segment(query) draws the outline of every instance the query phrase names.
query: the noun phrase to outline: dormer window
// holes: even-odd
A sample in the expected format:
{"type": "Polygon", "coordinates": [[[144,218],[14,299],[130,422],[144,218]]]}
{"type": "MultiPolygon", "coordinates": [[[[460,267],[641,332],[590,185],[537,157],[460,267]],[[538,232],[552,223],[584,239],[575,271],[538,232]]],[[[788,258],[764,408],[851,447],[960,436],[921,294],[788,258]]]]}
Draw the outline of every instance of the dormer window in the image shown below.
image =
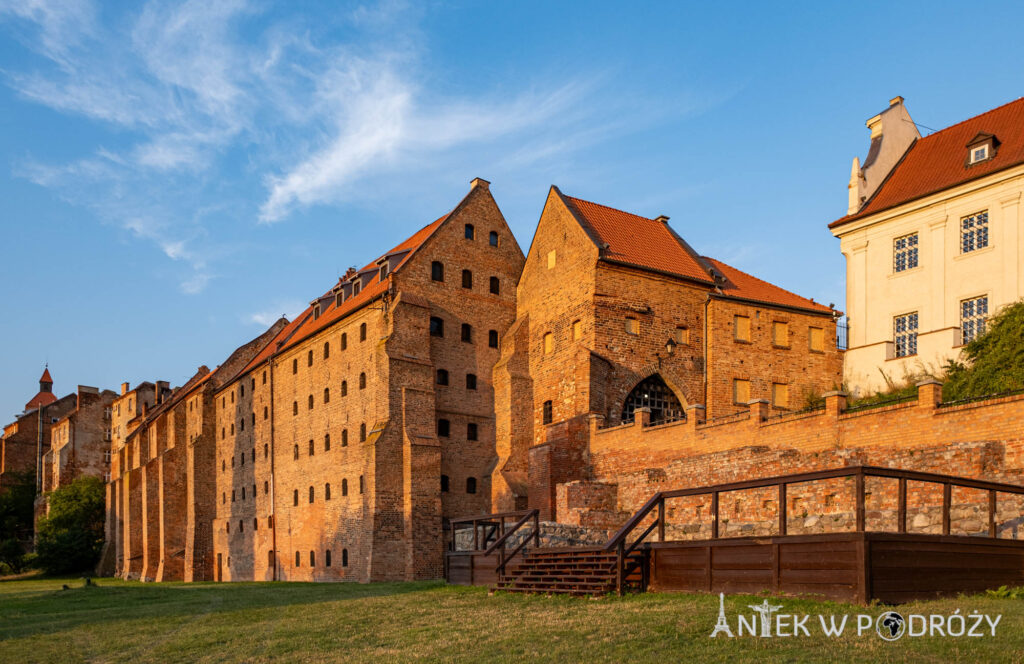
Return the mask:
{"type": "Polygon", "coordinates": [[[380,267],[379,274],[379,280],[382,281],[387,277],[389,269],[387,262],[380,267]]]}
{"type": "Polygon", "coordinates": [[[313,312],[314,320],[318,319],[320,316],[321,312],[321,308],[319,303],[317,303],[313,308],[313,312]]]}
{"type": "Polygon", "coordinates": [[[999,146],[999,141],[994,135],[985,133],[979,133],[966,145],[968,152],[966,164],[968,166],[987,161],[993,158],[999,146]]]}
{"type": "Polygon", "coordinates": [[[344,291],[340,290],[336,293],[335,300],[335,306],[338,307],[343,303],[344,299],[344,291]]]}

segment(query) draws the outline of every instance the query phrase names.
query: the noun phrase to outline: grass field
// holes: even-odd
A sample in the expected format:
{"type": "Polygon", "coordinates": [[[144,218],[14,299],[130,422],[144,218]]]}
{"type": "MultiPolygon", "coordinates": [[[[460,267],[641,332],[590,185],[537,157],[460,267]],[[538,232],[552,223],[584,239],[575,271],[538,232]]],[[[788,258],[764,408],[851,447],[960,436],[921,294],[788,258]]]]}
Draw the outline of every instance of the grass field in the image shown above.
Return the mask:
{"type": "MultiPolygon", "coordinates": [[[[295,662],[510,662],[517,661],[582,662],[894,662],[1024,662],[1024,600],[976,596],[903,605],[900,613],[969,614],[973,611],[1002,616],[995,638],[908,637],[889,644],[872,632],[829,639],[816,630],[810,638],[709,638],[718,613],[718,596],[653,594],[601,598],[596,600],[487,594],[485,589],[446,586],[442,583],[348,584],[146,584],[100,579],[97,587],[84,587],[80,579],[25,579],[0,582],[0,662],[22,664],[33,662],[295,662]]],[[[837,614],[880,613],[885,609],[780,598],[784,613],[837,614]]],[[[762,597],[727,596],[725,606],[735,629],[735,614],[762,597]]]]}

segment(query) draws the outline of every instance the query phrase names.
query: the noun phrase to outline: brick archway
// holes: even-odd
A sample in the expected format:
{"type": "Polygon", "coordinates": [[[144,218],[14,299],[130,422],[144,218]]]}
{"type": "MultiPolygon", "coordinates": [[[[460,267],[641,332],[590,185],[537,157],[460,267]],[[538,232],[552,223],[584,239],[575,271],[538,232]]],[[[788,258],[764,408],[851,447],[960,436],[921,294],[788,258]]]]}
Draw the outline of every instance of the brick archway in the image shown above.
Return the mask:
{"type": "Polygon", "coordinates": [[[655,372],[645,377],[635,385],[622,402],[620,421],[624,423],[633,422],[635,410],[644,407],[649,408],[651,412],[651,424],[685,419],[685,403],[659,373],[655,372]]]}

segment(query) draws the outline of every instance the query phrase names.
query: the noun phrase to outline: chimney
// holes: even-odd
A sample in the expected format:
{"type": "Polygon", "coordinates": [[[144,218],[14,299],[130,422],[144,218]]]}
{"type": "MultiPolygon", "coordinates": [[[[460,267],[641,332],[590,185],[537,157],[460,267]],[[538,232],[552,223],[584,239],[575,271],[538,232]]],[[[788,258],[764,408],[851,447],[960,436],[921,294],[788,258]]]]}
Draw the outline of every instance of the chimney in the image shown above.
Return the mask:
{"type": "Polygon", "coordinates": [[[471,181],[471,190],[478,188],[478,187],[485,191],[489,190],[489,186],[490,182],[481,178],[477,177],[471,181]]]}
{"type": "Polygon", "coordinates": [[[669,219],[669,217],[665,215],[660,215],[654,219],[657,221],[663,223],[667,223],[669,219]]]}
{"type": "Polygon", "coordinates": [[[122,396],[126,394],[129,390],[130,385],[129,382],[122,382],[121,385],[121,389],[120,393],[122,396]]]}
{"type": "Polygon", "coordinates": [[[904,105],[904,99],[899,95],[890,100],[888,108],[866,121],[870,136],[869,151],[862,164],[858,158],[854,158],[848,190],[848,214],[855,214],[874,193],[913,143],[920,135],[904,105]]]}
{"type": "Polygon", "coordinates": [[[349,280],[357,274],[357,271],[355,267],[349,267],[346,271],[344,275],[344,280],[349,280]]]}
{"type": "Polygon", "coordinates": [[[156,381],[156,398],[155,403],[162,403],[165,397],[169,392],[170,390],[168,381],[156,381]]]}

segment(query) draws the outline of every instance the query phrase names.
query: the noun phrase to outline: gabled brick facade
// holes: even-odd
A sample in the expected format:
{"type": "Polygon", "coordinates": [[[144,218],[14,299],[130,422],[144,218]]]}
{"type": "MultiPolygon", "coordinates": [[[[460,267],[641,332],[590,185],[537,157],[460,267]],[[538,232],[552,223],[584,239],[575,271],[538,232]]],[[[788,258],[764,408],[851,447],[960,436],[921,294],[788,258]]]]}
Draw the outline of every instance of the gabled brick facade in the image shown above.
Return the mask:
{"type": "Polygon", "coordinates": [[[835,311],[760,281],[719,262],[699,256],[667,226],[667,218],[648,219],[565,196],[553,186],[543,210],[519,285],[516,320],[502,344],[502,357],[495,370],[499,462],[492,477],[494,509],[503,510],[527,506],[541,508],[543,518],[554,519],[556,485],[589,477],[590,415],[599,415],[606,426],[614,426],[630,415],[624,404],[639,384],[652,379],[675,403],[672,418],[683,418],[688,410],[712,418],[747,410],[749,400],[774,399],[779,412],[797,409],[806,398],[838,387],[842,360],[835,346],[835,311]],[[735,380],[749,381],[749,392],[737,401],[735,380]],[[745,318],[746,339],[737,339],[736,316],[745,318]],[[810,346],[811,327],[820,344],[814,351],[810,346]]]}

